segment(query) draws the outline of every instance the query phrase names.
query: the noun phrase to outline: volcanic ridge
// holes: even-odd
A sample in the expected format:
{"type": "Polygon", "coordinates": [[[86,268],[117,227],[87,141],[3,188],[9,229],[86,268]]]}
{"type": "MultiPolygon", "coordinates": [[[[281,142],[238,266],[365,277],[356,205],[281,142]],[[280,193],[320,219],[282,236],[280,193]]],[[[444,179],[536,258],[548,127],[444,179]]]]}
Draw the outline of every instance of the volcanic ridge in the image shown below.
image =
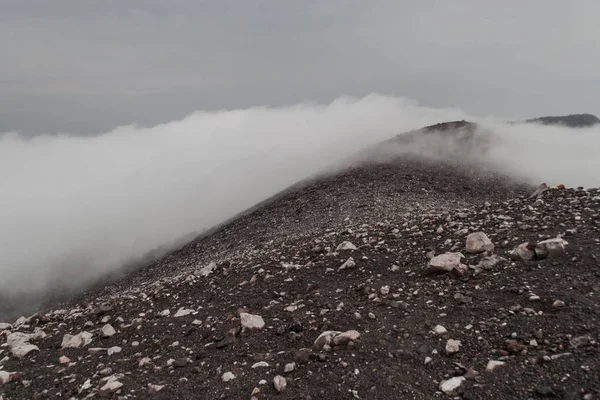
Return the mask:
{"type": "Polygon", "coordinates": [[[600,189],[566,188],[558,182],[536,185],[505,176],[485,164],[485,152],[491,142],[470,123],[457,120],[400,136],[357,155],[346,167],[300,183],[191,241],[184,246],[118,280],[93,288],[49,309],[0,324],[0,400],[65,398],[156,399],[482,399],[600,399],[600,234],[600,189]],[[419,142],[429,135],[444,139],[434,157],[421,156],[419,142]]]}

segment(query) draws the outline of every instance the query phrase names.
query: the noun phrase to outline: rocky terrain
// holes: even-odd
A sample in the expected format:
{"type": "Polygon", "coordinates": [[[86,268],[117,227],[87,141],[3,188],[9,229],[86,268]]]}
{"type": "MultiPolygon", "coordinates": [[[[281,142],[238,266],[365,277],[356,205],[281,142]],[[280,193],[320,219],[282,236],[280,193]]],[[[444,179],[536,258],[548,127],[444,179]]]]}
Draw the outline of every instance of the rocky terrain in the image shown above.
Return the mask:
{"type": "Polygon", "coordinates": [[[0,399],[100,398],[123,399],[504,399],[600,399],[600,268],[600,190],[594,189],[535,186],[505,177],[474,161],[430,159],[405,154],[382,162],[366,162],[295,186],[130,275],[108,285],[99,286],[51,309],[0,324],[0,399]]]}

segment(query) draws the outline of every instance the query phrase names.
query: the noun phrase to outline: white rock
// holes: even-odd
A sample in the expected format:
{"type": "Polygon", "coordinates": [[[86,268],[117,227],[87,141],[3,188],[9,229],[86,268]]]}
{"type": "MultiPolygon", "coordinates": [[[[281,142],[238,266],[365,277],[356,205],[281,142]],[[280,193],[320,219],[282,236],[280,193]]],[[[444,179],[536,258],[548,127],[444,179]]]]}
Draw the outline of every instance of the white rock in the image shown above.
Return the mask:
{"type": "Polygon", "coordinates": [[[165,316],[165,317],[170,315],[170,310],[168,309],[166,309],[162,311],[158,314],[161,316],[165,316]]]}
{"type": "Polygon", "coordinates": [[[63,348],[78,348],[83,347],[91,343],[93,335],[91,333],[84,331],[74,336],[69,334],[65,334],[61,346],[63,348]]]}
{"type": "Polygon", "coordinates": [[[555,300],[552,305],[553,308],[561,308],[565,306],[565,302],[561,300],[555,300]]]}
{"type": "Polygon", "coordinates": [[[123,384],[117,380],[117,378],[113,376],[108,379],[105,385],[100,388],[100,392],[103,393],[112,393],[117,391],[124,386],[123,385],[123,384]]]}
{"type": "Polygon", "coordinates": [[[357,248],[355,245],[348,241],[345,241],[343,242],[337,246],[336,251],[349,250],[357,250],[357,248]]]}
{"type": "Polygon", "coordinates": [[[351,342],[351,341],[355,341],[359,339],[361,335],[358,331],[354,330],[351,330],[338,334],[332,337],[331,343],[336,346],[344,346],[351,342]]]}
{"type": "Polygon", "coordinates": [[[329,345],[334,337],[337,335],[341,334],[343,332],[337,331],[324,331],[318,336],[313,345],[316,350],[322,350],[325,345],[329,345]]]}
{"type": "Polygon", "coordinates": [[[59,363],[62,364],[69,364],[71,361],[68,357],[63,355],[59,359],[59,363]]]}
{"type": "Polygon", "coordinates": [[[352,257],[350,257],[340,266],[338,270],[342,270],[346,269],[353,268],[357,265],[352,257]]]}
{"type": "Polygon", "coordinates": [[[24,357],[28,354],[33,351],[39,351],[38,347],[34,345],[29,343],[29,341],[38,339],[42,339],[46,337],[46,334],[40,328],[36,328],[35,332],[31,334],[27,334],[19,332],[11,333],[7,338],[7,344],[11,350],[12,353],[15,357],[20,358],[24,357]]]}
{"type": "Polygon", "coordinates": [[[552,238],[539,242],[536,246],[535,251],[539,258],[557,258],[563,256],[565,253],[565,248],[568,244],[568,242],[561,238],[552,238]]]}
{"type": "Polygon", "coordinates": [[[482,253],[486,251],[490,251],[494,249],[494,245],[484,232],[476,232],[468,235],[466,241],[466,252],[474,254],[482,253]]]}
{"type": "Polygon", "coordinates": [[[225,372],[222,376],[222,380],[223,382],[227,382],[236,378],[234,374],[231,372],[225,372]]]}
{"type": "Polygon", "coordinates": [[[148,386],[148,393],[151,394],[155,394],[161,390],[166,386],[164,385],[160,385],[150,384],[150,383],[146,386],[148,386]]]}
{"type": "Polygon", "coordinates": [[[261,316],[247,313],[240,313],[240,318],[242,327],[246,329],[252,330],[256,329],[259,330],[265,327],[265,322],[261,316]]]}
{"type": "Polygon", "coordinates": [[[515,257],[524,261],[530,261],[534,259],[536,255],[534,246],[528,242],[524,242],[526,243],[522,243],[515,249],[514,249],[512,253],[515,257]]]}
{"type": "Polygon", "coordinates": [[[87,379],[84,383],[79,389],[78,393],[80,393],[80,394],[84,391],[90,389],[92,386],[91,379],[87,379]]]}
{"type": "Polygon", "coordinates": [[[102,337],[104,337],[106,338],[114,336],[116,334],[116,330],[109,324],[105,324],[101,329],[102,337]]]}
{"type": "Polygon", "coordinates": [[[179,309],[174,316],[175,317],[181,317],[189,315],[195,311],[192,309],[186,309],[182,307],[182,308],[179,309]]]}
{"type": "Polygon", "coordinates": [[[141,367],[152,364],[152,362],[151,358],[147,357],[143,357],[139,362],[139,367],[141,367]]]}
{"type": "Polygon", "coordinates": [[[289,373],[295,370],[296,366],[297,365],[293,362],[285,365],[284,370],[285,373],[289,373]]]}
{"type": "Polygon", "coordinates": [[[203,277],[205,277],[213,273],[217,266],[216,263],[212,262],[211,263],[205,266],[198,270],[197,274],[203,277]]]}
{"type": "Polygon", "coordinates": [[[382,286],[380,289],[380,293],[385,296],[389,294],[390,292],[390,287],[386,285],[387,286],[382,286]]]}
{"type": "Polygon", "coordinates": [[[486,371],[489,372],[490,372],[496,369],[497,368],[505,365],[505,362],[503,361],[490,360],[487,365],[486,367],[486,371]]]}
{"type": "Polygon", "coordinates": [[[459,351],[461,344],[460,340],[449,339],[446,344],[445,349],[447,355],[451,355],[456,353],[459,351]]]}
{"type": "Polygon", "coordinates": [[[455,269],[460,272],[464,272],[469,268],[461,262],[464,257],[463,253],[453,252],[449,252],[433,257],[429,262],[429,267],[432,271],[441,272],[449,272],[455,269]]]}
{"type": "Polygon", "coordinates": [[[254,369],[258,368],[269,367],[269,364],[267,362],[263,361],[259,362],[258,362],[252,365],[253,370],[254,369]]]}
{"type": "Polygon", "coordinates": [[[34,351],[39,351],[39,347],[35,345],[29,344],[23,344],[25,345],[16,346],[11,349],[12,354],[16,357],[18,358],[22,358],[26,356],[28,354],[34,351]]]}
{"type": "Polygon", "coordinates": [[[442,381],[439,386],[439,389],[447,395],[451,396],[455,396],[459,394],[458,390],[462,384],[466,381],[466,378],[462,376],[457,376],[459,377],[454,377],[450,379],[442,381]]]}
{"type": "Polygon", "coordinates": [[[7,345],[12,348],[13,347],[23,345],[28,343],[33,340],[42,339],[46,337],[46,334],[40,329],[36,329],[33,334],[27,334],[19,332],[12,333],[8,335],[7,340],[7,345]]]}
{"type": "Polygon", "coordinates": [[[8,330],[12,329],[12,325],[8,323],[0,323],[0,331],[4,330],[8,330]]]}
{"type": "Polygon", "coordinates": [[[287,382],[285,378],[279,375],[278,375],[274,377],[273,381],[274,387],[277,391],[278,392],[282,392],[286,389],[287,385],[287,382]]]}
{"type": "Polygon", "coordinates": [[[10,382],[11,375],[12,374],[6,371],[0,370],[0,384],[6,384],[10,382]]]}
{"type": "Polygon", "coordinates": [[[447,329],[444,327],[440,325],[436,325],[433,329],[433,332],[439,335],[441,335],[447,333],[447,329]]]}
{"type": "Polygon", "coordinates": [[[118,346],[115,346],[107,349],[107,353],[109,356],[115,354],[120,353],[122,350],[122,348],[118,346]]]}

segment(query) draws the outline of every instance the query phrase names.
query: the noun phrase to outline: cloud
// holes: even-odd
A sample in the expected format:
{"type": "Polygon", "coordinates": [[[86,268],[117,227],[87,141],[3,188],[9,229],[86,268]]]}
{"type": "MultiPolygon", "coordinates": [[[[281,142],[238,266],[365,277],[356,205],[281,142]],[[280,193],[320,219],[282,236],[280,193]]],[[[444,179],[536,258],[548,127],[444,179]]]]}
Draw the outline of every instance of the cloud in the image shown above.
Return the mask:
{"type": "MultiPolygon", "coordinates": [[[[51,112],[64,97],[80,104],[85,96],[94,96],[100,104],[85,113],[88,120],[100,113],[114,126],[122,122],[105,111],[113,108],[114,98],[143,103],[146,96],[177,96],[191,108],[235,107],[266,103],[278,105],[292,97],[294,102],[305,97],[327,102],[344,92],[361,96],[376,91],[413,97],[435,106],[456,105],[472,113],[525,117],[551,113],[598,112],[596,95],[600,78],[600,53],[596,51],[598,2],[582,1],[575,8],[568,2],[533,0],[526,2],[511,0],[491,4],[476,0],[456,2],[425,0],[418,2],[378,0],[374,6],[371,2],[339,0],[300,2],[265,0],[258,4],[235,0],[216,2],[189,0],[169,2],[133,0],[126,2],[77,3],[70,0],[55,0],[46,5],[20,1],[8,2],[0,16],[0,46],[3,58],[0,67],[0,97],[17,98],[12,114],[21,115],[23,105],[31,106],[31,98],[45,99],[44,104],[10,126],[17,129],[34,123],[41,128],[49,116],[60,122],[69,116],[70,106],[51,112]],[[251,99],[239,106],[239,98],[251,99]],[[189,92],[195,98],[183,100],[189,92]],[[225,96],[223,103],[214,98],[225,96]]],[[[170,118],[160,105],[152,107],[152,115],[162,114],[161,121],[170,118]]],[[[149,118],[131,120],[151,125],[149,118]]]]}
{"type": "Polygon", "coordinates": [[[496,139],[495,145],[490,148],[489,161],[493,163],[501,170],[509,174],[523,176],[534,182],[540,183],[545,182],[550,185],[564,184],[573,187],[600,187],[600,177],[596,171],[600,171],[600,160],[597,156],[600,151],[600,125],[586,128],[569,128],[558,126],[546,126],[538,124],[509,124],[488,118],[480,121],[492,131],[496,139]]]}
{"type": "Polygon", "coordinates": [[[464,118],[460,110],[426,108],[406,99],[371,95],[363,98],[340,98],[328,105],[303,103],[287,107],[271,108],[260,107],[214,112],[197,112],[182,120],[146,128],[123,126],[96,137],[60,136],[39,136],[27,139],[15,133],[2,136],[0,140],[0,227],[0,293],[7,294],[31,290],[38,291],[58,283],[73,287],[121,267],[124,262],[186,234],[207,228],[221,221],[366,146],[405,131],[442,120],[464,118]]]}
{"type": "Polygon", "coordinates": [[[457,109],[428,108],[408,99],[373,94],[362,98],[342,97],[329,104],[303,103],[285,107],[261,107],[213,112],[198,111],[183,119],[147,128],[122,126],[99,136],[45,135],[27,138],[13,132],[0,135],[0,227],[0,293],[6,296],[28,293],[41,293],[59,288],[74,289],[120,269],[129,261],[192,232],[199,232],[224,220],[299,181],[325,169],[371,145],[408,131],[443,121],[468,119],[479,123],[483,130],[494,134],[494,145],[485,157],[501,171],[528,178],[533,183],[600,186],[600,180],[596,172],[600,170],[600,128],[575,129],[529,124],[509,124],[497,119],[472,117],[457,109]]]}

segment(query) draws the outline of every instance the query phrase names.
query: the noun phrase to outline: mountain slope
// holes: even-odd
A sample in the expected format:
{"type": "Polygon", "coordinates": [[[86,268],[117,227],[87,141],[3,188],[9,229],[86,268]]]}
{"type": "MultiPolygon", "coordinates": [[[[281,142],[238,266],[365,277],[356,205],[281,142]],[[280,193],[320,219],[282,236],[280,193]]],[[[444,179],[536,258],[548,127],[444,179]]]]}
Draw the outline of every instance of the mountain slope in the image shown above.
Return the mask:
{"type": "Polygon", "coordinates": [[[593,398],[600,393],[599,374],[600,274],[596,263],[600,253],[600,190],[548,189],[530,197],[535,188],[498,174],[475,158],[465,158],[474,148],[459,156],[425,158],[391,151],[374,158],[374,148],[354,159],[351,167],[298,184],[119,281],[89,291],[55,309],[3,327],[0,377],[8,382],[0,386],[4,399],[84,397],[178,399],[355,399],[425,399],[461,396],[468,399],[593,398]],[[566,251],[553,251],[554,259],[540,251],[528,262],[510,253],[516,246],[565,234],[566,251]],[[459,251],[464,254],[463,265],[448,272],[433,271],[428,266],[432,257],[459,251]],[[482,230],[495,246],[491,254],[466,252],[467,236],[482,230]],[[346,332],[323,345],[329,331],[346,332]]]}

